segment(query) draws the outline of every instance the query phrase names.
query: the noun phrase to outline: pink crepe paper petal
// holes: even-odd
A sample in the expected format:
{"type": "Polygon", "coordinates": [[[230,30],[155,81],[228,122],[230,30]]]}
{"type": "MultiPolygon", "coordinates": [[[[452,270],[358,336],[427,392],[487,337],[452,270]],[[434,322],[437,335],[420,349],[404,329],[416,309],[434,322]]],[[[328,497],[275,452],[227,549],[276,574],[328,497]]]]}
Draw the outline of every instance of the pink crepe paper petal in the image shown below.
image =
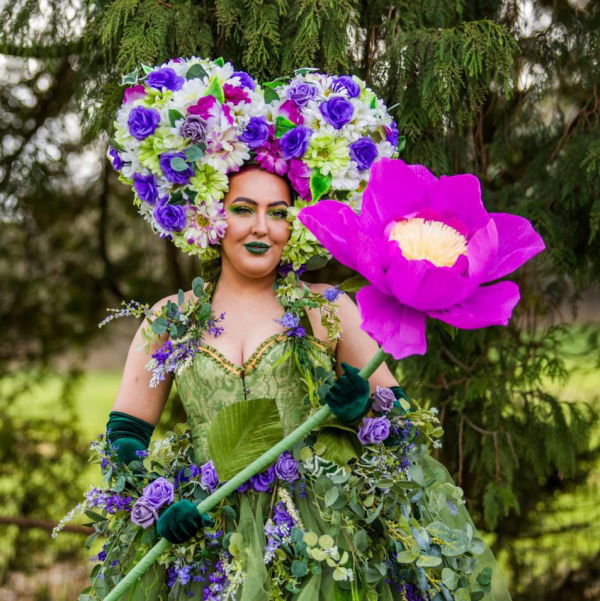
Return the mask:
{"type": "Polygon", "coordinates": [[[498,248],[496,260],[487,274],[484,281],[488,282],[503,277],[512,272],[545,248],[544,242],[540,235],[534,230],[530,222],[525,218],[515,215],[503,213],[490,213],[495,223],[498,233],[498,248]]]}
{"type": "Polygon", "coordinates": [[[487,225],[476,232],[467,243],[467,255],[469,266],[468,270],[469,278],[475,279],[479,282],[487,281],[487,275],[497,257],[498,241],[498,233],[494,220],[490,219],[487,225]]]}
{"type": "Polygon", "coordinates": [[[428,207],[438,211],[443,215],[450,218],[455,218],[466,226],[468,239],[480,228],[486,226],[490,219],[489,213],[485,210],[481,198],[481,190],[479,181],[475,176],[467,174],[450,176],[442,176],[428,192],[426,202],[428,207]]]}
{"type": "Polygon", "coordinates": [[[369,183],[363,193],[361,216],[365,229],[370,229],[373,236],[382,235],[383,230],[389,222],[398,220],[409,214],[418,211],[428,190],[437,180],[426,168],[420,165],[407,165],[400,159],[383,158],[373,163],[369,183]]]}
{"type": "Polygon", "coordinates": [[[482,328],[494,325],[507,325],[514,309],[520,298],[518,286],[513,282],[506,281],[481,287],[466,300],[444,311],[429,311],[427,315],[461,329],[473,329],[482,328]]]}
{"type": "Polygon", "coordinates": [[[371,237],[361,229],[359,218],[350,207],[339,202],[328,200],[322,200],[316,204],[302,209],[298,214],[298,218],[315,236],[324,247],[340,262],[356,271],[385,291],[387,290],[381,265],[380,257],[375,244],[371,237]]]}
{"type": "Polygon", "coordinates": [[[366,286],[357,292],[357,301],[362,318],[361,328],[382,346],[384,351],[390,354],[397,360],[416,354],[423,355],[426,351],[426,342],[425,333],[426,319],[425,314],[413,310],[400,304],[392,297],[381,292],[373,286],[366,286]]]}

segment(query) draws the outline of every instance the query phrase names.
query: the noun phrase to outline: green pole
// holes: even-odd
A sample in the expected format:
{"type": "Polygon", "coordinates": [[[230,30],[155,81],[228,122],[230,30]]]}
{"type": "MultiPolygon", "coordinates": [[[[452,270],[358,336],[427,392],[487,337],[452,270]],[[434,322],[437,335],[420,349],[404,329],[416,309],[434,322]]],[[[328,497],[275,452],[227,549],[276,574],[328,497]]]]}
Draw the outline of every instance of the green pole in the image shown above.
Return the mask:
{"type": "MultiPolygon", "coordinates": [[[[213,507],[251,477],[266,468],[276,460],[279,455],[290,448],[330,415],[331,411],[327,405],[323,405],[294,430],[275,445],[252,462],[196,506],[201,513],[205,513],[213,507]]],[[[104,601],[117,601],[150,567],[171,544],[167,539],[161,538],[104,599],[104,601]]],[[[380,348],[363,369],[359,373],[363,378],[368,379],[384,360],[387,354],[380,348]]]]}

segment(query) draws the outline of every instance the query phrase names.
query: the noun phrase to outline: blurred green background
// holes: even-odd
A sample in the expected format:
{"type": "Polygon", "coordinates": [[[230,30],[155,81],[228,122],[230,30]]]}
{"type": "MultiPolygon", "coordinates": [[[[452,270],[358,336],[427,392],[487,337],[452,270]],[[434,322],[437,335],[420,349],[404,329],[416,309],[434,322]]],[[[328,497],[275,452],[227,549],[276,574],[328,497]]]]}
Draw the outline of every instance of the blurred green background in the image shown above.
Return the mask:
{"type": "MultiPolygon", "coordinates": [[[[453,333],[433,322],[428,328],[428,354],[393,366],[410,395],[439,410],[445,431],[444,447],[436,453],[464,489],[470,511],[504,565],[516,601],[600,599],[598,369],[600,357],[600,3],[586,0],[305,0],[48,0],[42,3],[20,0],[1,5],[0,34],[0,324],[0,601],[63,601],[75,599],[90,567],[82,549],[84,534],[66,531],[55,541],[48,532],[99,476],[87,461],[87,445],[103,428],[118,387],[120,372],[136,324],[114,324],[103,330],[96,328],[107,308],[129,298],[149,303],[190,285],[200,266],[151,233],[132,207],[131,191],[119,183],[105,157],[112,118],[122,98],[121,76],[142,64],[154,65],[176,56],[221,56],[265,82],[292,73],[295,68],[312,65],[332,73],[356,73],[385,100],[407,142],[402,159],[425,165],[437,175],[468,172],[478,175],[488,210],[520,214],[530,219],[547,243],[547,250],[514,275],[523,296],[509,327],[453,333]]],[[[334,264],[307,278],[337,283],[348,274],[334,264]]],[[[161,421],[161,429],[184,417],[175,395],[161,421]]]]}

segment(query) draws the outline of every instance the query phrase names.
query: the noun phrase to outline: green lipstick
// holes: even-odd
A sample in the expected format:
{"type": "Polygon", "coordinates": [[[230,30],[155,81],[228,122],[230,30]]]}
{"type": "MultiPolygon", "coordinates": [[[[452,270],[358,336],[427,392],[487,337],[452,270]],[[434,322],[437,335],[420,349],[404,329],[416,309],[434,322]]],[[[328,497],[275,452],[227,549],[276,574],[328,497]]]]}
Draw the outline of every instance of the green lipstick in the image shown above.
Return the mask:
{"type": "Polygon", "coordinates": [[[271,245],[261,242],[255,242],[257,241],[244,244],[244,246],[250,253],[258,255],[265,254],[269,249],[271,245]]]}

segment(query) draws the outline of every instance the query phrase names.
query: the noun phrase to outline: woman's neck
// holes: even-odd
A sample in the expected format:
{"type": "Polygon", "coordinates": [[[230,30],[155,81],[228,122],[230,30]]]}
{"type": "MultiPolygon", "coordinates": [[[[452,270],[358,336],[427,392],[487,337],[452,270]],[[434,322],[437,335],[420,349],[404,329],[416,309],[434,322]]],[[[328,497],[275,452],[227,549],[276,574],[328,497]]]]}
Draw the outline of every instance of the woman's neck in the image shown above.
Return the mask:
{"type": "Polygon", "coordinates": [[[276,271],[263,277],[248,277],[242,274],[233,267],[227,260],[223,260],[220,274],[217,282],[218,292],[239,295],[272,293],[276,275],[276,271]]]}

